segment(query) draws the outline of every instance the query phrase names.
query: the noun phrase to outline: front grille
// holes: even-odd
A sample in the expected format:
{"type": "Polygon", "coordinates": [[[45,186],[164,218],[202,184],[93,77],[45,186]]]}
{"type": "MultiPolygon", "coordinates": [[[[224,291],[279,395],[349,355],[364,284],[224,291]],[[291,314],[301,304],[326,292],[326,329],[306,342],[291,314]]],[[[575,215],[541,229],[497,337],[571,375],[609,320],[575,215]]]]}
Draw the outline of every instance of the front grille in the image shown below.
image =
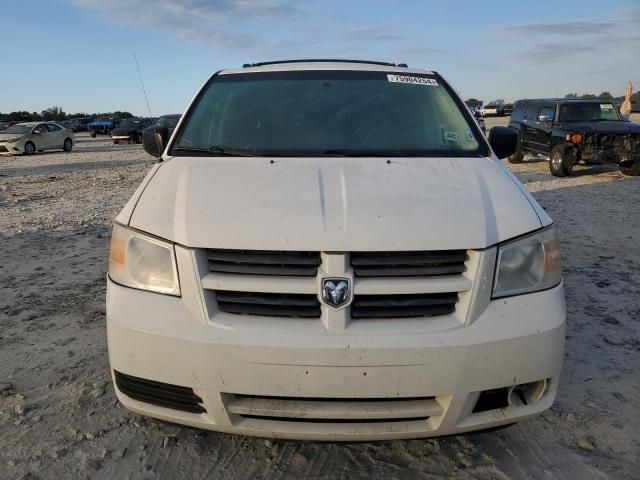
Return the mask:
{"type": "Polygon", "coordinates": [[[225,394],[223,398],[228,412],[243,419],[288,422],[295,422],[337,424],[390,423],[424,421],[433,416],[443,415],[443,407],[432,397],[390,398],[332,398],[300,397],[281,397],[225,394]]]}
{"type": "MultiPolygon", "coordinates": [[[[358,252],[275,251],[257,250],[205,249],[199,252],[198,271],[203,289],[209,297],[206,303],[214,308],[209,311],[209,318],[213,318],[217,312],[228,314],[277,318],[321,318],[325,313],[332,315],[331,307],[322,303],[320,285],[323,278],[353,277],[352,288],[352,302],[345,309],[346,316],[355,319],[425,318],[448,315],[451,322],[459,322],[464,314],[454,315],[459,307],[468,308],[468,302],[458,302],[458,298],[465,299],[464,293],[471,291],[479,254],[473,251],[461,250],[358,252]]],[[[240,321],[229,315],[218,320],[224,322],[240,321]]],[[[275,323],[276,328],[288,328],[286,323],[275,323]]],[[[370,322],[374,328],[383,322],[370,322]]]]}
{"type": "Polygon", "coordinates": [[[227,273],[290,276],[316,276],[318,267],[321,263],[320,252],[292,251],[271,251],[249,250],[230,250],[212,249],[207,251],[210,272],[227,273]]]}
{"type": "Polygon", "coordinates": [[[270,293],[244,292],[227,291],[217,290],[216,295],[219,310],[229,313],[251,315],[285,317],[318,318],[321,314],[320,304],[316,296],[311,294],[292,294],[270,293]]]}
{"type": "Polygon", "coordinates": [[[354,270],[354,274],[359,277],[386,277],[451,275],[460,274],[465,271],[465,263],[468,257],[466,250],[444,250],[442,251],[381,252],[355,252],[351,254],[351,264],[354,270]]]}
{"type": "Polygon", "coordinates": [[[427,317],[450,314],[454,312],[458,296],[458,292],[448,293],[406,294],[384,295],[355,295],[351,308],[351,318],[396,318],[427,317]]]}
{"type": "Polygon", "coordinates": [[[176,410],[192,413],[205,413],[206,411],[202,404],[202,399],[189,387],[178,386],[145,379],[140,378],[128,375],[115,371],[115,379],[118,389],[123,393],[133,399],[143,402],[176,410]]]}

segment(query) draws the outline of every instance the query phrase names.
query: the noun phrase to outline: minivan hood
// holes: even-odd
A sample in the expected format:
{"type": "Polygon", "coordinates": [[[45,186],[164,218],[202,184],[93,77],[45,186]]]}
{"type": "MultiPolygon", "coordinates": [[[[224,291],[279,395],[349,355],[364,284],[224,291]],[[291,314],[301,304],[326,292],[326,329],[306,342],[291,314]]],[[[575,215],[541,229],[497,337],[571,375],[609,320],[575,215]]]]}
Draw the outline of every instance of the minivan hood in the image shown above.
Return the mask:
{"type": "Polygon", "coordinates": [[[133,227],[189,247],[208,248],[268,250],[341,251],[473,249],[483,248],[540,228],[542,224],[524,193],[500,163],[487,158],[390,158],[353,158],[175,157],[160,166],[139,199],[130,220],[133,227]]]}

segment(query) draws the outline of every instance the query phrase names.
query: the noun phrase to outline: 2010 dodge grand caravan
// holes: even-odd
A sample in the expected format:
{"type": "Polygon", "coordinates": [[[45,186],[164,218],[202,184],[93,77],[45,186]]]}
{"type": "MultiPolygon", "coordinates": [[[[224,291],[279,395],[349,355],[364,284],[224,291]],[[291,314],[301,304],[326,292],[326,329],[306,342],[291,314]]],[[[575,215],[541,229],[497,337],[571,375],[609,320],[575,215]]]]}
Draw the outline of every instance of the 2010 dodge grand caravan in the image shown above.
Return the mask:
{"type": "Polygon", "coordinates": [[[517,150],[517,132],[507,128],[494,127],[487,142],[461,99],[438,73],[391,64],[338,61],[293,61],[256,64],[215,73],[197,94],[170,139],[161,127],[145,132],[145,149],[160,158],[116,220],[111,241],[107,303],[108,348],[117,397],[127,409],[157,418],[212,430],[252,435],[303,439],[352,440],[427,437],[506,425],[540,413],[552,405],[557,390],[564,345],[565,311],[555,228],[546,213],[499,161],[517,150]]]}

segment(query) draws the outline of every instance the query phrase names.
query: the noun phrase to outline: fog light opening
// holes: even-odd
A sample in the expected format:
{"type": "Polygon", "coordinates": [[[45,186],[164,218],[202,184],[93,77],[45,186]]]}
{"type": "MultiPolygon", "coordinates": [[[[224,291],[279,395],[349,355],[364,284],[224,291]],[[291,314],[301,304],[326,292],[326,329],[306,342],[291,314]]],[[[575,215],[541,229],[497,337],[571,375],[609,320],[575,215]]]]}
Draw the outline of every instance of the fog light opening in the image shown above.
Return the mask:
{"type": "Polygon", "coordinates": [[[509,406],[509,398],[511,391],[511,387],[494,389],[482,391],[473,409],[472,413],[478,413],[493,410],[505,408],[509,406]]]}
{"type": "Polygon", "coordinates": [[[512,387],[508,398],[510,406],[519,406],[535,404],[537,402],[543,397],[547,390],[548,386],[548,379],[522,384],[512,387]]]}

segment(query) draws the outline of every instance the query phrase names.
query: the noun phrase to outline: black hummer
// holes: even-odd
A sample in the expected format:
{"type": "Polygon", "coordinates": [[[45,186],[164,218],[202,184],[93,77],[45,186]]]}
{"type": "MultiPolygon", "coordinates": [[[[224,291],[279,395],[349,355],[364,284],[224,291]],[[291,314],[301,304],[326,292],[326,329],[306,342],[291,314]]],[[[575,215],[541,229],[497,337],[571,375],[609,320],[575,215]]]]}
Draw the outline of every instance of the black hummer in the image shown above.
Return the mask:
{"type": "Polygon", "coordinates": [[[510,163],[521,163],[526,153],[541,154],[549,157],[550,170],[553,175],[561,177],[568,176],[577,162],[594,163],[618,163],[623,174],[633,176],[640,175],[640,125],[625,121],[611,102],[591,100],[551,99],[526,99],[515,103],[509,126],[520,132],[520,146],[514,155],[508,158],[510,163]]]}

